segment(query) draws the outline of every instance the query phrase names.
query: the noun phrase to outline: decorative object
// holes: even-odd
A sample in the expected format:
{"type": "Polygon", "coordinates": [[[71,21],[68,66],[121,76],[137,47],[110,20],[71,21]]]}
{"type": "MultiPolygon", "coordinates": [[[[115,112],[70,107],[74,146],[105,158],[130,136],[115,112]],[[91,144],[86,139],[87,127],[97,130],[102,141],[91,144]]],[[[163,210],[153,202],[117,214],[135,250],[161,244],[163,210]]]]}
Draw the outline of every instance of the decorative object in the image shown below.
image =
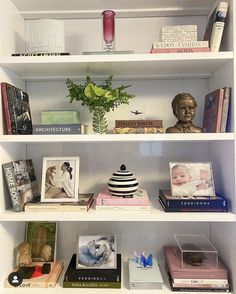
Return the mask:
{"type": "Polygon", "coordinates": [[[117,196],[128,198],[129,197],[133,197],[133,194],[137,191],[138,187],[138,182],[133,173],[129,171],[126,170],[126,165],[122,164],[119,171],[114,172],[108,182],[108,189],[112,195],[117,196]]]}
{"type": "Polygon", "coordinates": [[[42,202],[77,202],[79,193],[79,157],[44,157],[43,160],[42,178],[41,199],[42,202]]]}
{"type": "Polygon", "coordinates": [[[192,121],[195,115],[197,104],[195,99],[191,94],[187,93],[181,93],[176,95],[172,101],[172,105],[173,113],[178,120],[175,126],[170,127],[166,129],[166,133],[198,133],[202,132],[202,128],[195,126],[192,121]]]}
{"type": "Polygon", "coordinates": [[[114,50],[115,32],[115,12],[111,10],[105,10],[102,12],[103,20],[103,39],[104,43],[103,48],[105,51],[110,51],[114,50]]]}
{"type": "Polygon", "coordinates": [[[71,103],[74,101],[81,101],[82,105],[86,105],[89,109],[92,114],[92,119],[93,131],[96,133],[106,133],[108,129],[108,125],[106,117],[106,113],[117,108],[121,104],[128,104],[130,99],[135,96],[124,91],[124,90],[132,85],[122,85],[116,88],[112,88],[112,80],[113,76],[111,74],[101,85],[97,85],[93,82],[89,76],[87,76],[85,83],[78,85],[73,82],[69,79],[67,79],[66,84],[69,90],[69,98],[71,103]]]}
{"type": "Polygon", "coordinates": [[[45,262],[42,267],[42,273],[45,274],[49,274],[51,269],[51,264],[47,262],[50,258],[52,251],[52,249],[50,245],[45,245],[42,250],[42,258],[45,262]]]}
{"type": "Polygon", "coordinates": [[[83,268],[88,268],[105,269],[116,268],[116,241],[114,235],[96,235],[94,236],[79,236],[78,240],[77,251],[76,269],[83,268]]]}
{"type": "Polygon", "coordinates": [[[152,254],[150,254],[147,256],[146,257],[145,252],[142,252],[140,256],[138,255],[136,251],[134,251],[134,259],[133,259],[136,264],[140,265],[145,268],[147,267],[151,267],[153,264],[153,258],[152,254]]]}
{"type": "Polygon", "coordinates": [[[17,264],[20,268],[21,266],[25,267],[31,264],[32,262],[31,252],[30,243],[26,242],[22,242],[18,247],[18,249],[19,255],[17,264]]]}
{"type": "Polygon", "coordinates": [[[170,168],[171,190],[171,194],[174,196],[183,196],[187,197],[198,196],[210,196],[215,197],[215,193],[213,176],[211,162],[170,162],[170,168]]]}

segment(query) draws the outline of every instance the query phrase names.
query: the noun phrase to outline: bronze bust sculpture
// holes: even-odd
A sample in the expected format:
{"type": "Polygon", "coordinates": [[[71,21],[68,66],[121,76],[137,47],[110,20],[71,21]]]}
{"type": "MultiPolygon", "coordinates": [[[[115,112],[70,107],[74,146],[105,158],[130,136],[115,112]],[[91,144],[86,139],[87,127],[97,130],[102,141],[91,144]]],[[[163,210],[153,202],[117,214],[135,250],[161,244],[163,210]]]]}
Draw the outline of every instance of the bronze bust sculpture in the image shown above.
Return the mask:
{"type": "Polygon", "coordinates": [[[166,129],[166,133],[198,133],[202,132],[202,128],[195,126],[192,121],[195,115],[197,104],[195,99],[191,94],[187,93],[181,93],[176,95],[172,101],[172,105],[173,113],[178,120],[175,126],[170,127],[166,129]]]}

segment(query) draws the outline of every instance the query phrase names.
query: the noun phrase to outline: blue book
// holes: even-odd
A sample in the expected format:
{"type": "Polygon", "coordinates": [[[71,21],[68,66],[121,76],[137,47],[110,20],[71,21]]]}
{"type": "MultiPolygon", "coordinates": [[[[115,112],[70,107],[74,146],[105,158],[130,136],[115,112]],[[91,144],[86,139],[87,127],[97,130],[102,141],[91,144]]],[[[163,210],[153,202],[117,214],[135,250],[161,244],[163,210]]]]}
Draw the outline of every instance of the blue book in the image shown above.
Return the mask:
{"type": "Polygon", "coordinates": [[[213,212],[220,211],[227,212],[228,210],[228,204],[226,199],[219,195],[214,196],[192,196],[191,198],[188,196],[185,197],[181,196],[172,196],[170,190],[159,190],[159,200],[161,204],[165,211],[190,211],[188,212],[195,211],[215,211],[213,212]]]}
{"type": "Polygon", "coordinates": [[[37,135],[48,134],[86,134],[87,132],[87,126],[82,124],[34,124],[33,127],[33,134],[37,135]]]}

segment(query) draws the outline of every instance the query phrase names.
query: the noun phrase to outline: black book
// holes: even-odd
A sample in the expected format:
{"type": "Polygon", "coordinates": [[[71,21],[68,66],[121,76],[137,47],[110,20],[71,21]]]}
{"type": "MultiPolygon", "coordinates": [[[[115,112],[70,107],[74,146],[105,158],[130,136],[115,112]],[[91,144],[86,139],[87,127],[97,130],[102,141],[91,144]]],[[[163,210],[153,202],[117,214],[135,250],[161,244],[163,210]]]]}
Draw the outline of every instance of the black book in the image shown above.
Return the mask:
{"type": "Polygon", "coordinates": [[[32,134],[32,123],[30,107],[28,94],[22,90],[10,84],[3,82],[1,85],[2,100],[3,102],[5,121],[7,130],[7,134],[32,134]]]}
{"type": "Polygon", "coordinates": [[[117,268],[113,269],[98,269],[76,269],[76,254],[73,254],[73,255],[70,262],[65,274],[64,278],[64,282],[116,282],[120,283],[121,281],[121,254],[117,254],[117,268]]]}

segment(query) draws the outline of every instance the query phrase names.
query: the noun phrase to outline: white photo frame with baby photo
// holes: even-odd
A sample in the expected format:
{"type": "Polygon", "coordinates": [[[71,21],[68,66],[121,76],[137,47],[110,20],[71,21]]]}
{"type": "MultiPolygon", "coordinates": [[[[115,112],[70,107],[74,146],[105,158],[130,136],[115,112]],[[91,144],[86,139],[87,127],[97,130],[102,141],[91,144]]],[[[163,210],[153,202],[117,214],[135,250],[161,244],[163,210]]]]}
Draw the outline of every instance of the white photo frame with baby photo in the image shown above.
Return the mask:
{"type": "Polygon", "coordinates": [[[215,191],[213,175],[211,162],[169,162],[170,169],[171,191],[172,196],[178,196],[183,198],[187,198],[197,196],[208,196],[215,197],[215,191]]]}
{"type": "Polygon", "coordinates": [[[79,157],[44,157],[43,160],[42,176],[41,195],[41,202],[77,202],[79,193],[79,157]]]}
{"type": "Polygon", "coordinates": [[[77,250],[76,257],[76,269],[113,269],[117,267],[116,261],[117,263],[116,240],[116,236],[108,234],[110,235],[98,235],[82,236],[78,236],[77,250]]]}

